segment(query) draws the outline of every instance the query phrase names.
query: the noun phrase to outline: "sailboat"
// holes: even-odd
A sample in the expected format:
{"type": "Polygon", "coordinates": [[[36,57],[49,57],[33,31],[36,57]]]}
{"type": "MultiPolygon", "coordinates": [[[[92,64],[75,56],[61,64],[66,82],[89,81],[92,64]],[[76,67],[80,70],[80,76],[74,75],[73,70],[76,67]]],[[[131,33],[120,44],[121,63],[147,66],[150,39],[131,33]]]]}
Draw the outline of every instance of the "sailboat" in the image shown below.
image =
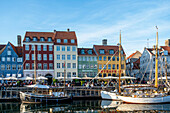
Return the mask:
{"type": "Polygon", "coordinates": [[[54,103],[58,102],[56,103],[60,102],[71,101],[72,99],[72,95],[68,95],[64,92],[53,92],[53,89],[46,85],[41,85],[36,83],[36,62],[35,47],[34,48],[34,81],[35,79],[34,83],[36,84],[26,86],[29,88],[33,88],[32,92],[22,92],[21,90],[20,94],[20,98],[23,104],[24,103],[43,103],[56,102],[54,103]]]}

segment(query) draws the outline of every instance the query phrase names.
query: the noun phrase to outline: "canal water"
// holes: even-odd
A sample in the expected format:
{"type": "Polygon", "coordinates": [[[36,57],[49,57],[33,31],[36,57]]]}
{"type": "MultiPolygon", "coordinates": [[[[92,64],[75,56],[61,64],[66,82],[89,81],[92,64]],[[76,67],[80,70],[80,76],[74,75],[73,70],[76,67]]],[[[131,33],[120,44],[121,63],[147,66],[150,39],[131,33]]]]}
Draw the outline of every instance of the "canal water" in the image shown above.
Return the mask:
{"type": "Polygon", "coordinates": [[[22,104],[18,102],[1,102],[0,105],[0,113],[41,113],[51,113],[55,112],[70,113],[68,112],[77,113],[120,113],[139,113],[148,113],[146,112],[153,113],[169,113],[170,111],[170,104],[152,104],[154,105],[148,104],[150,105],[142,104],[122,104],[121,102],[115,101],[97,100],[76,100],[74,101],[69,103],[55,104],[52,103],[47,105],[48,104],[22,104]]]}

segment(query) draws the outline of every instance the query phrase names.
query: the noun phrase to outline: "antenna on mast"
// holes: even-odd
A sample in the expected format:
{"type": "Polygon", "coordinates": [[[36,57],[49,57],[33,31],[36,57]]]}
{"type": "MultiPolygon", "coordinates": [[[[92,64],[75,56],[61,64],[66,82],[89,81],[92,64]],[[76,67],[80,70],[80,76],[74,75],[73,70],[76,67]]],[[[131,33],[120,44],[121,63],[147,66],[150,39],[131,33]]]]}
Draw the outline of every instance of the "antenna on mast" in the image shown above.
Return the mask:
{"type": "Polygon", "coordinates": [[[147,46],[149,49],[149,37],[147,40],[147,46]]]}

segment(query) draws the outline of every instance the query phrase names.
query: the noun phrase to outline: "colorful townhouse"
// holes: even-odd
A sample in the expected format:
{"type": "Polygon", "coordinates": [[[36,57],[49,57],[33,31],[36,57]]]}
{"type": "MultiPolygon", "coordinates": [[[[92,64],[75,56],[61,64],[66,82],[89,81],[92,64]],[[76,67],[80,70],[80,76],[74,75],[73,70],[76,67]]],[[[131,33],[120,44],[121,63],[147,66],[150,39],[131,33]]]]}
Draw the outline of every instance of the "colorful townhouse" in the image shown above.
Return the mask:
{"type": "Polygon", "coordinates": [[[22,77],[23,75],[23,61],[22,54],[23,56],[22,52],[22,48],[21,44],[18,46],[14,46],[12,43],[8,42],[7,45],[0,45],[0,67],[1,65],[0,70],[0,77],[4,77],[2,78],[9,77],[22,77]]]}
{"type": "Polygon", "coordinates": [[[55,39],[54,46],[54,69],[55,79],[57,79],[59,77],[64,77],[64,71],[66,77],[76,77],[78,76],[77,67],[77,39],[76,35],[74,31],[70,31],[68,28],[67,31],[53,31],[55,32],[54,39],[55,39]]]}
{"type": "Polygon", "coordinates": [[[34,78],[34,59],[36,62],[36,76],[44,76],[48,78],[48,82],[51,83],[54,76],[54,56],[53,52],[54,48],[54,32],[26,32],[23,42],[23,54],[24,52],[23,58],[24,64],[24,68],[23,73],[24,71],[24,76],[29,76],[34,78]]]}
{"type": "MultiPolygon", "coordinates": [[[[119,70],[119,54],[118,49],[119,51],[119,46],[117,45],[113,46],[115,45],[107,45],[107,41],[105,38],[103,41],[103,45],[94,45],[93,48],[97,56],[98,69],[99,77],[118,76],[119,70]]],[[[121,76],[124,76],[125,75],[126,65],[126,55],[122,47],[121,54],[121,76]]]]}
{"type": "Polygon", "coordinates": [[[96,76],[98,72],[97,67],[97,56],[93,49],[94,48],[78,48],[78,76],[81,77],[94,77],[96,76]]]}

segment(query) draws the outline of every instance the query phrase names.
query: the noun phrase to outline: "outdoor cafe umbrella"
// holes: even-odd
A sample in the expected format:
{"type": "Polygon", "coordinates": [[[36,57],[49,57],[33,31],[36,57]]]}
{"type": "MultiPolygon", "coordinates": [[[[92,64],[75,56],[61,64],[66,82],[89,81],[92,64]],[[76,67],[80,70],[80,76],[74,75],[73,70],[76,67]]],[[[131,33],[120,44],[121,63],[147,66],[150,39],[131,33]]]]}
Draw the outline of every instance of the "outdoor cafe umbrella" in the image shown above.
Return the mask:
{"type": "Polygon", "coordinates": [[[48,78],[41,76],[36,78],[38,80],[47,80],[48,78]]]}
{"type": "Polygon", "coordinates": [[[68,77],[67,80],[79,79],[82,79],[79,77],[68,77]]]}
{"type": "Polygon", "coordinates": [[[8,78],[4,78],[4,80],[17,80],[17,78],[15,77],[6,77],[8,78]]]}
{"type": "Polygon", "coordinates": [[[4,78],[0,77],[0,80],[4,80],[4,78]]]}
{"type": "Polygon", "coordinates": [[[48,89],[50,87],[47,85],[33,84],[35,85],[28,85],[25,87],[37,88],[44,88],[48,89]]]}
{"type": "Polygon", "coordinates": [[[33,78],[31,77],[26,76],[28,77],[17,78],[20,80],[33,80],[33,78]]]}
{"type": "Polygon", "coordinates": [[[80,78],[83,79],[92,79],[92,77],[82,77],[84,78],[80,78]]]}

